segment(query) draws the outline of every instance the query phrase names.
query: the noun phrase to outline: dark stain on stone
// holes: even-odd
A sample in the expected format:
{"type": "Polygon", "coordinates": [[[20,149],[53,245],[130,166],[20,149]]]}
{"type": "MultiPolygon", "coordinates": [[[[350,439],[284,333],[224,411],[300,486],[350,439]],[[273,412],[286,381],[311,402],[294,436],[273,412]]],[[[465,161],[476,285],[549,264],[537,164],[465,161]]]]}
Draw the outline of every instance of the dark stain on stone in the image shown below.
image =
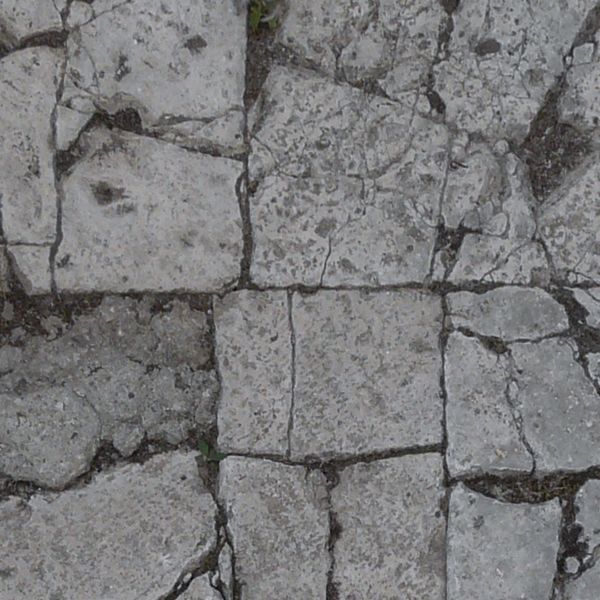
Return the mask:
{"type": "Polygon", "coordinates": [[[431,109],[436,111],[437,113],[441,115],[445,114],[446,110],[446,105],[442,98],[436,91],[432,89],[428,89],[426,92],[426,96],[429,102],[431,109]]]}
{"type": "Polygon", "coordinates": [[[91,185],[97,203],[101,206],[107,206],[113,203],[114,201],[123,199],[125,196],[125,189],[120,187],[118,188],[112,186],[106,182],[99,182],[91,185]]]}
{"type": "Polygon", "coordinates": [[[501,44],[497,40],[490,38],[486,38],[478,42],[474,49],[475,53],[479,55],[479,56],[483,56],[491,54],[495,54],[501,50],[501,44]]]}
{"type": "Polygon", "coordinates": [[[207,42],[198,34],[189,38],[185,41],[184,46],[193,54],[199,54],[201,50],[207,46],[207,42]]]}
{"type": "Polygon", "coordinates": [[[113,115],[107,117],[110,125],[122,130],[140,134],[143,133],[142,120],[138,111],[133,108],[127,108],[117,112],[113,115]]]}
{"type": "Polygon", "coordinates": [[[121,81],[125,76],[131,72],[131,68],[129,66],[128,61],[128,57],[122,54],[119,55],[117,70],[115,74],[115,81],[121,81]]]}

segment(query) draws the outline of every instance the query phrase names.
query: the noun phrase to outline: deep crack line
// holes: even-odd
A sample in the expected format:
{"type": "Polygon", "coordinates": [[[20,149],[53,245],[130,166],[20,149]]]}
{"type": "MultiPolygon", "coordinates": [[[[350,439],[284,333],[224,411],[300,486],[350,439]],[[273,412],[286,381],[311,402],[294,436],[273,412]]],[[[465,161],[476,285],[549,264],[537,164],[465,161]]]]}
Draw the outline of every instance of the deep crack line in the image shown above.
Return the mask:
{"type": "Polygon", "coordinates": [[[291,456],[291,439],[293,430],[294,422],[295,396],[296,378],[296,338],[293,317],[293,292],[289,291],[287,294],[288,321],[290,332],[291,354],[291,383],[290,406],[287,430],[287,447],[286,456],[289,460],[291,456]]]}

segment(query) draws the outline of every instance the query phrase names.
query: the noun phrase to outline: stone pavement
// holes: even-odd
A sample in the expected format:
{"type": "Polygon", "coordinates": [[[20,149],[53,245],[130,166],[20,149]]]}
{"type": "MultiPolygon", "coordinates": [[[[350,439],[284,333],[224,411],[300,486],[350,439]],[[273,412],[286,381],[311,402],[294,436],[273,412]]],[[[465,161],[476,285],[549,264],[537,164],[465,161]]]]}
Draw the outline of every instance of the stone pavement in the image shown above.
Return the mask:
{"type": "Polygon", "coordinates": [[[600,3],[587,0],[0,0],[0,600],[598,600],[600,596],[600,3]]]}

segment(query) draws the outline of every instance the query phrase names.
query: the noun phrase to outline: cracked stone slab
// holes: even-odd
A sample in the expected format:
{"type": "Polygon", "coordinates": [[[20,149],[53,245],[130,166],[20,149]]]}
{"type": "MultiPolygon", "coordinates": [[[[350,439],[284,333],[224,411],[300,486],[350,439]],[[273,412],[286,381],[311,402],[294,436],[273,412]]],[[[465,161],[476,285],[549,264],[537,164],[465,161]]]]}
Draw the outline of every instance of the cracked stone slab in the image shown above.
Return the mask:
{"type": "Polygon", "coordinates": [[[215,545],[216,507],[209,492],[201,484],[193,454],[176,452],[153,457],[143,465],[133,464],[97,474],[91,483],[82,488],[57,494],[35,495],[28,501],[13,497],[0,504],[0,596],[16,600],[36,598],[110,598],[114,600],[131,600],[162,597],[170,591],[182,573],[192,572],[215,545]]]}
{"type": "Polygon", "coordinates": [[[600,557],[600,481],[592,480],[585,483],[575,496],[576,525],[581,527],[578,542],[584,549],[582,561],[579,565],[580,576],[567,580],[565,587],[565,600],[595,600],[600,588],[600,569],[597,564],[600,557]]]}
{"type": "Polygon", "coordinates": [[[600,186],[600,165],[598,161],[598,154],[594,154],[568,178],[564,185],[551,195],[542,207],[539,220],[540,233],[545,242],[559,277],[571,283],[600,283],[600,208],[596,200],[600,186]]]}
{"type": "Polygon", "coordinates": [[[250,211],[255,244],[251,272],[252,278],[258,285],[380,285],[422,281],[428,275],[435,239],[439,203],[446,172],[448,134],[445,128],[416,114],[417,97],[409,92],[398,103],[369,95],[347,85],[340,85],[306,72],[277,67],[271,71],[250,117],[251,149],[249,168],[251,183],[250,211]]]}
{"type": "Polygon", "coordinates": [[[575,343],[560,338],[546,339],[536,343],[511,343],[506,348],[486,349],[480,341],[457,334],[449,339],[446,362],[446,373],[449,468],[453,474],[532,470],[528,454],[533,459],[536,472],[540,474],[556,471],[582,471],[597,465],[596,450],[600,448],[598,406],[598,393],[582,365],[576,359],[575,343]]]}
{"type": "Polygon", "coordinates": [[[36,0],[36,2],[23,2],[23,0],[0,0],[0,43],[9,47],[13,47],[30,37],[41,33],[61,31],[63,25],[60,11],[65,8],[67,0],[36,0]]]}
{"type": "Polygon", "coordinates": [[[83,141],[85,156],[64,178],[64,198],[62,204],[62,241],[56,257],[56,282],[60,290],[77,292],[94,291],[162,291],[183,290],[207,292],[223,289],[239,277],[242,252],[241,220],[236,192],[236,183],[242,172],[242,164],[237,161],[189,152],[170,144],[127,133],[100,129],[89,132],[83,141]]]}
{"type": "Polygon", "coordinates": [[[448,589],[447,600],[462,600],[466,598],[484,598],[488,600],[504,600],[508,598],[547,599],[551,593],[559,543],[558,537],[561,518],[561,510],[558,500],[537,504],[508,504],[474,493],[460,484],[452,490],[449,510],[447,567],[448,589]]]}
{"type": "Polygon", "coordinates": [[[184,145],[195,147],[214,143],[218,146],[243,148],[243,101],[246,43],[246,18],[232,0],[183,0],[172,6],[160,0],[131,0],[127,2],[96,2],[87,8],[77,1],[71,23],[72,31],[67,43],[68,58],[65,85],[60,104],[67,109],[60,114],[59,128],[73,129],[71,122],[80,123],[82,114],[91,117],[98,108],[111,114],[132,108],[138,111],[144,127],[184,145]]]}
{"type": "Polygon", "coordinates": [[[292,312],[296,343],[293,424],[291,435],[291,457],[298,458],[313,456],[326,457],[341,456],[440,443],[442,407],[439,383],[441,368],[441,356],[438,344],[442,316],[439,298],[427,293],[408,290],[397,292],[321,291],[313,295],[294,294],[292,312]]]}
{"type": "Polygon", "coordinates": [[[480,335],[500,338],[508,342],[526,339],[530,340],[565,332],[569,329],[568,317],[563,306],[557,302],[544,290],[507,286],[495,289],[482,294],[467,292],[452,293],[447,296],[449,321],[453,327],[467,329],[480,335]]]}
{"type": "Polygon", "coordinates": [[[290,3],[277,33],[277,42],[305,61],[315,65],[332,77],[337,76],[358,85],[366,81],[375,81],[387,95],[394,97],[410,89],[417,89],[423,84],[436,54],[439,29],[445,23],[445,12],[438,0],[411,0],[400,3],[390,0],[298,0],[290,3]]]}
{"type": "Polygon", "coordinates": [[[221,376],[221,393],[218,413],[219,447],[222,452],[255,453],[285,455],[288,445],[287,432],[292,399],[292,346],[288,310],[287,292],[263,292],[239,291],[228,295],[216,303],[214,316],[216,329],[216,354],[221,376]]]}
{"type": "Polygon", "coordinates": [[[3,323],[13,329],[4,337],[0,352],[0,412],[2,416],[0,430],[0,471],[15,478],[55,488],[60,487],[87,471],[101,442],[111,443],[123,455],[129,455],[136,450],[144,438],[176,444],[186,439],[191,428],[206,434],[214,425],[214,407],[218,385],[214,372],[210,369],[211,349],[206,313],[179,300],[158,304],[149,299],[106,297],[97,305],[69,316],[58,313],[40,314],[40,332],[29,335],[18,321],[3,323]]]}
{"type": "Polygon", "coordinates": [[[506,398],[509,382],[508,366],[502,357],[487,349],[476,339],[457,334],[451,334],[446,347],[445,370],[445,384],[447,396],[446,417],[447,421],[448,443],[446,458],[450,475],[454,477],[484,473],[519,472],[530,472],[533,468],[532,458],[521,438],[513,412],[506,398]]]}
{"type": "Polygon", "coordinates": [[[325,600],[329,559],[327,548],[329,533],[329,521],[326,482],[323,474],[316,470],[310,471],[300,466],[289,466],[265,460],[230,457],[220,463],[218,494],[227,516],[228,527],[235,557],[235,572],[245,600],[278,600],[283,597],[306,598],[325,600]]]}
{"type": "Polygon", "coordinates": [[[473,2],[460,2],[452,15],[454,26],[444,59],[434,66],[435,88],[445,102],[447,120],[455,126],[472,134],[479,133],[491,139],[511,139],[521,142],[526,137],[530,123],[542,106],[546,93],[565,69],[563,58],[567,55],[588,13],[597,3],[593,0],[576,0],[551,7],[542,0],[517,4],[495,0],[489,3],[473,2]]]}
{"type": "Polygon", "coordinates": [[[9,243],[52,243],[56,237],[57,201],[54,176],[52,138],[52,116],[55,105],[62,57],[58,50],[38,47],[26,49],[9,54],[0,60],[0,171],[3,175],[0,185],[2,228],[5,240],[9,243]]]}
{"type": "Polygon", "coordinates": [[[405,600],[442,600],[445,596],[445,519],[441,508],[444,497],[442,461],[439,455],[425,454],[383,460],[347,467],[339,474],[339,483],[332,491],[332,508],[341,533],[334,546],[335,564],[332,579],[339,598],[396,600],[400,589],[405,600]]]}
{"type": "Polygon", "coordinates": [[[464,133],[457,137],[451,149],[452,158],[441,203],[441,219],[450,235],[447,240],[440,240],[434,260],[433,277],[437,280],[445,280],[458,284],[474,281],[480,282],[546,285],[549,279],[549,268],[542,248],[536,239],[535,202],[528,179],[527,167],[513,154],[507,151],[507,144],[499,143],[492,149],[482,143],[470,143],[464,133]]]}

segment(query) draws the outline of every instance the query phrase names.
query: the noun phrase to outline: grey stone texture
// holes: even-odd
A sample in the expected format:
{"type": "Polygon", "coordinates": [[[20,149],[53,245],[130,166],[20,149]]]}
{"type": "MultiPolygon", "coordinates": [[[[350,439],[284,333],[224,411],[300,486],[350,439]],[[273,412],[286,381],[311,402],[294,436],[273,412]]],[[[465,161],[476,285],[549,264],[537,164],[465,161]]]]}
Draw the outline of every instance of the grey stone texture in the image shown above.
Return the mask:
{"type": "Polygon", "coordinates": [[[218,383],[210,364],[212,350],[205,311],[192,308],[185,300],[176,299],[162,303],[149,298],[139,300],[106,296],[98,305],[73,314],[72,318],[50,312],[41,320],[39,333],[29,334],[14,317],[13,328],[6,335],[0,348],[0,472],[20,480],[26,480],[54,488],[63,486],[89,469],[91,461],[102,442],[112,443],[121,454],[127,456],[133,453],[145,438],[176,444],[186,439],[191,429],[206,433],[214,426],[214,407],[218,383]]]}
{"type": "MultiPolygon", "coordinates": [[[[236,9],[233,0],[182,0],[173,6],[159,0],[135,0],[129,1],[103,0],[92,3],[75,2],[69,23],[72,30],[67,43],[67,59],[65,83],[60,103],[64,110],[59,113],[59,128],[75,132],[85,116],[88,120],[98,110],[114,114],[121,110],[134,109],[138,111],[143,127],[157,135],[189,147],[241,148],[243,144],[242,129],[243,125],[242,100],[244,87],[246,24],[245,15],[236,9]]],[[[62,144],[67,146],[71,136],[67,135],[62,144]]]]}
{"type": "Polygon", "coordinates": [[[9,48],[13,48],[19,45],[24,41],[40,34],[60,31],[63,25],[61,13],[67,5],[67,0],[37,0],[33,3],[20,0],[0,0],[0,43],[9,48]]]}
{"type": "Polygon", "coordinates": [[[162,598],[174,587],[181,574],[193,571],[216,545],[215,530],[216,507],[210,494],[200,483],[193,454],[176,452],[154,457],[142,465],[131,464],[99,474],[85,487],[56,494],[36,495],[27,501],[13,496],[0,504],[1,523],[4,532],[0,539],[0,597],[14,600],[38,598],[78,598],[122,600],[162,598]]]}
{"type": "Polygon", "coordinates": [[[330,564],[327,548],[329,534],[329,521],[326,482],[321,471],[308,471],[304,466],[289,466],[264,460],[228,457],[220,465],[218,493],[226,514],[235,557],[235,571],[245,600],[277,600],[283,597],[326,600],[327,574],[330,564]]]}
{"type": "Polygon", "coordinates": [[[241,221],[236,193],[236,183],[242,172],[242,164],[237,161],[188,152],[173,145],[128,133],[97,130],[83,137],[84,156],[64,179],[64,198],[62,204],[62,239],[56,259],[56,281],[59,289],[72,292],[101,291],[119,292],[152,290],[157,291],[187,290],[208,292],[225,288],[239,277],[242,250],[241,221]]]}
{"type": "Polygon", "coordinates": [[[292,344],[287,295],[283,292],[258,292],[242,291],[230,294],[216,304],[214,314],[216,329],[216,354],[221,376],[221,389],[218,414],[219,444],[221,451],[244,452],[285,455],[288,449],[288,427],[292,402],[292,344]]]}
{"type": "Polygon", "coordinates": [[[442,314],[439,298],[427,293],[405,290],[400,292],[321,291],[314,295],[295,294],[293,298],[293,323],[296,345],[294,367],[294,399],[291,437],[291,457],[315,456],[326,458],[442,443],[442,402],[440,391],[441,354],[438,345],[442,314]]]}
{"type": "Polygon", "coordinates": [[[461,483],[452,490],[449,509],[447,569],[448,577],[447,600],[461,600],[467,598],[484,598],[488,600],[504,600],[508,598],[546,599],[551,597],[559,540],[561,514],[558,499],[539,504],[510,504],[491,499],[468,490],[461,483]]]}
{"type": "Polygon", "coordinates": [[[353,465],[340,472],[338,485],[332,490],[332,506],[340,532],[334,548],[335,565],[333,583],[340,598],[393,600],[401,596],[407,600],[431,599],[436,600],[445,598],[445,520],[442,508],[444,496],[442,462],[440,455],[426,454],[353,465]]]}

